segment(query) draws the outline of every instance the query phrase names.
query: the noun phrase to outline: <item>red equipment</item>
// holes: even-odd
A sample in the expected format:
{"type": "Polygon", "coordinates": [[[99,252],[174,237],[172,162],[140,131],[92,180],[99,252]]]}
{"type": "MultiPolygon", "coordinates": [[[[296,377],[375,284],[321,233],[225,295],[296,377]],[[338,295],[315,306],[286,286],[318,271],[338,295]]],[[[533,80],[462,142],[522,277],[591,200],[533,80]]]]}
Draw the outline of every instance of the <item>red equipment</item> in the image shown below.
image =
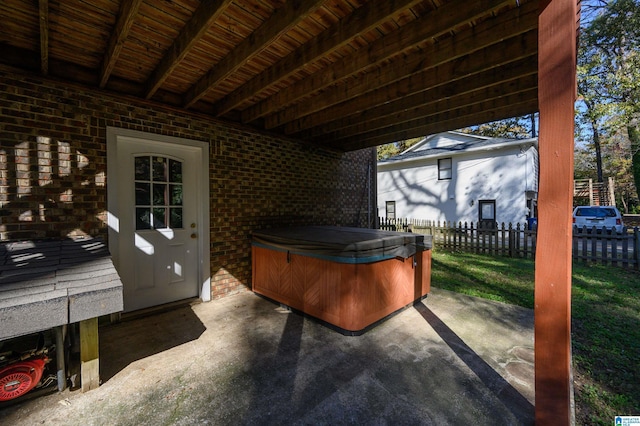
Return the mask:
{"type": "Polygon", "coordinates": [[[39,382],[42,377],[45,365],[49,360],[46,358],[35,358],[17,362],[0,369],[0,401],[7,401],[21,396],[33,389],[39,382]]]}

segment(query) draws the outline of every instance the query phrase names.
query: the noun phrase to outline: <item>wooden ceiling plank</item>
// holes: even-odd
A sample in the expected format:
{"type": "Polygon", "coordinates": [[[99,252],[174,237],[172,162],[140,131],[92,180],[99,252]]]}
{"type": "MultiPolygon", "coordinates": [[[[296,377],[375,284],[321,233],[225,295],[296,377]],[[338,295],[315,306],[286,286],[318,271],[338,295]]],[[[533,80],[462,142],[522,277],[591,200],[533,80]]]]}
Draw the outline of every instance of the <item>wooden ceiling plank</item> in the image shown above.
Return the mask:
{"type": "Polygon", "coordinates": [[[416,89],[415,93],[408,93],[400,98],[381,103],[374,99],[370,99],[369,108],[358,110],[358,104],[353,105],[348,101],[333,108],[322,111],[287,124],[284,129],[286,133],[302,139],[311,139],[344,129],[379,120],[391,115],[395,115],[407,110],[420,107],[437,99],[455,96],[477,90],[479,81],[483,81],[488,88],[499,82],[509,82],[535,74],[537,67],[537,58],[533,55],[507,64],[497,69],[493,68],[461,79],[432,87],[416,89]],[[299,125],[299,122],[311,121],[315,124],[311,127],[309,122],[299,125]],[[308,129],[303,131],[297,130],[300,128],[308,129]]]}
{"type": "Polygon", "coordinates": [[[295,50],[272,66],[256,76],[214,105],[214,115],[219,116],[233,109],[262,90],[290,76],[297,70],[323,56],[331,53],[344,46],[357,36],[373,29],[381,23],[406,9],[410,8],[424,0],[403,0],[391,2],[387,0],[373,0],[359,8],[295,50]]]}
{"type": "Polygon", "coordinates": [[[220,82],[247,62],[250,57],[260,52],[272,41],[295,26],[323,4],[323,0],[299,0],[285,3],[283,7],[276,9],[272,16],[261,25],[248,37],[244,39],[241,43],[195,84],[186,92],[184,103],[185,108],[189,108],[205,95],[208,89],[220,82]]]}
{"type": "Polygon", "coordinates": [[[502,69],[496,70],[490,70],[484,73],[494,75],[491,79],[477,75],[411,95],[407,98],[391,102],[393,108],[385,109],[389,104],[380,105],[347,118],[341,118],[337,121],[340,128],[331,131],[335,125],[331,122],[295,136],[302,139],[312,139],[325,138],[331,140],[336,140],[353,136],[390,125],[394,122],[400,123],[418,117],[424,117],[440,112],[462,107],[465,103],[473,104],[500,96],[506,93],[517,93],[537,86],[537,77],[535,66],[526,76],[520,68],[510,79],[502,69]]]}
{"type": "MultiPolygon", "coordinates": [[[[304,80],[298,82],[287,89],[243,111],[243,122],[248,123],[272,113],[299,100],[303,97],[332,85],[337,81],[346,78],[364,70],[390,57],[424,42],[425,40],[439,36],[450,31],[452,26],[470,22],[509,2],[500,0],[486,0],[470,2],[463,0],[454,0],[373,42],[365,49],[360,49],[352,55],[315,74],[304,80]]],[[[531,8],[527,2],[521,9],[531,8]]]]}
{"type": "Polygon", "coordinates": [[[46,76],[49,72],[49,9],[48,0],[39,0],[39,22],[40,44],[40,51],[41,73],[46,76]]]}
{"type": "Polygon", "coordinates": [[[444,82],[459,79],[485,70],[489,67],[496,67],[535,54],[537,45],[537,32],[531,29],[529,32],[506,40],[499,44],[487,46],[477,49],[484,41],[478,37],[458,42],[452,38],[451,48],[440,49],[446,42],[440,43],[433,55],[424,55],[413,57],[406,57],[385,65],[377,72],[359,79],[353,84],[331,88],[324,91],[320,99],[311,98],[307,101],[294,105],[265,118],[265,125],[267,129],[278,127],[297,119],[348,100],[353,104],[358,98],[367,99],[364,95],[373,91],[372,97],[383,98],[377,103],[369,103],[365,100],[361,102],[361,109],[402,97],[421,88],[425,89],[444,82]],[[442,69],[437,67],[442,64],[448,65],[442,69]],[[412,73],[407,77],[403,76],[412,73]]]}
{"type": "Polygon", "coordinates": [[[191,50],[196,43],[204,36],[211,26],[220,16],[233,0],[207,0],[202,2],[191,18],[187,23],[151,74],[146,82],[145,97],[149,100],[161,86],[164,82],[191,50]]]}
{"type": "Polygon", "coordinates": [[[475,109],[475,113],[470,111],[466,113],[461,112],[457,115],[448,112],[444,117],[436,116],[427,123],[423,121],[420,126],[413,126],[407,123],[390,129],[386,132],[370,138],[354,138],[348,141],[335,142],[327,141],[326,144],[334,148],[348,151],[376,146],[383,144],[429,135],[449,130],[453,130],[507,118],[521,116],[538,111],[538,103],[537,98],[514,103],[494,109],[487,107],[483,110],[480,105],[475,109]]]}
{"type": "MultiPolygon", "coordinates": [[[[476,91],[466,94],[446,99],[438,99],[425,106],[402,112],[394,116],[389,116],[384,119],[376,121],[374,125],[363,126],[349,131],[336,132],[314,139],[319,140],[330,140],[335,143],[355,137],[361,137],[366,138],[369,133],[405,123],[413,123],[424,122],[436,116],[449,112],[454,113],[463,108],[493,101],[497,103],[511,99],[515,95],[520,95],[530,99],[530,95],[537,91],[536,83],[532,85],[528,82],[522,86],[518,85],[518,79],[492,88],[482,88],[476,91]]],[[[536,79],[537,75],[533,74],[529,79],[536,79]]]]}
{"type": "Polygon", "coordinates": [[[391,134],[399,130],[405,130],[409,129],[420,128],[427,123],[443,121],[449,121],[455,118],[465,117],[478,115],[485,111],[493,111],[535,100],[537,101],[537,86],[518,93],[511,93],[507,95],[496,97],[475,103],[464,104],[460,107],[428,114],[424,116],[417,114],[410,120],[404,120],[400,122],[392,122],[386,127],[358,134],[353,137],[345,138],[331,141],[340,144],[344,143],[349,144],[354,140],[365,141],[385,135],[391,134]]]}
{"type": "Polygon", "coordinates": [[[139,7],[143,0],[132,0],[130,1],[122,1],[115,27],[109,40],[100,69],[99,87],[104,88],[114,68],[135,18],[139,7]]]}
{"type": "MultiPolygon", "coordinates": [[[[297,119],[286,124],[285,129],[286,134],[294,134],[335,120],[337,116],[344,121],[350,121],[350,116],[361,113],[364,109],[369,110],[374,106],[383,104],[384,108],[387,112],[385,116],[403,107],[393,103],[396,99],[403,99],[403,106],[405,101],[410,101],[407,97],[412,94],[433,89],[433,86],[428,86],[428,82],[438,80],[446,83],[450,73],[459,67],[454,63],[448,65],[436,67],[430,71],[426,70],[425,72],[430,72],[432,76],[425,75],[413,77],[412,80],[391,83],[396,87],[389,90],[380,88],[364,97],[350,99],[335,106],[297,119]],[[396,93],[395,97],[390,93],[396,93]]],[[[519,56],[508,59],[512,65],[503,68],[509,73],[508,79],[521,73],[526,74],[537,68],[537,61],[532,55],[519,60],[519,56]]],[[[437,53],[436,49],[424,52],[424,56],[434,57],[443,53],[447,54],[452,45],[442,45],[441,53],[437,53]]],[[[481,70],[490,76],[495,72],[489,69],[489,71],[481,70]]],[[[410,108],[412,106],[409,102],[406,107],[410,108]]],[[[375,119],[377,115],[373,115],[371,119],[375,119]]],[[[463,37],[462,44],[466,44],[463,37]]],[[[483,78],[481,74],[478,78],[483,78]]]]}

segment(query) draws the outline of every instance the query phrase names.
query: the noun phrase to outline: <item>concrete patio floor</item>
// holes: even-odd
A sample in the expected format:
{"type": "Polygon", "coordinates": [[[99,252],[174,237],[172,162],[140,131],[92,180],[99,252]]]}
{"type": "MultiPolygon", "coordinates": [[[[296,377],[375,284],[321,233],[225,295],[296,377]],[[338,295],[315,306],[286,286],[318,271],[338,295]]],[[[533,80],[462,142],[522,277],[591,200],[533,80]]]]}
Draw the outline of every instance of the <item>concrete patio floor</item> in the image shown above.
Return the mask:
{"type": "Polygon", "coordinates": [[[100,328],[101,388],[86,393],[67,390],[46,395],[0,409],[0,424],[91,425],[287,425],[291,424],[418,425],[513,425],[534,424],[533,311],[432,288],[431,294],[421,302],[396,314],[361,336],[344,336],[318,323],[248,292],[208,303],[186,306],[100,328]]]}

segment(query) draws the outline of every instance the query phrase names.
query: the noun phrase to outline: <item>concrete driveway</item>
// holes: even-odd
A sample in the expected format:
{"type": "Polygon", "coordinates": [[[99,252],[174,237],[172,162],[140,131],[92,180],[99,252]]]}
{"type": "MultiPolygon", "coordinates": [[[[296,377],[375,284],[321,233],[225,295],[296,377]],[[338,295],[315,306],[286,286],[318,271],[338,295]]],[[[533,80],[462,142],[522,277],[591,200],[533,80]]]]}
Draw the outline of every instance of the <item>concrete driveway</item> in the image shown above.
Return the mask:
{"type": "Polygon", "coordinates": [[[533,314],[531,310],[469,297],[433,288],[432,293],[420,303],[393,316],[361,336],[344,336],[314,321],[248,292],[203,304],[198,304],[102,327],[100,331],[100,354],[102,387],[84,394],[77,390],[50,394],[0,409],[0,424],[91,425],[290,425],[350,424],[357,425],[504,425],[533,424],[533,314]]]}

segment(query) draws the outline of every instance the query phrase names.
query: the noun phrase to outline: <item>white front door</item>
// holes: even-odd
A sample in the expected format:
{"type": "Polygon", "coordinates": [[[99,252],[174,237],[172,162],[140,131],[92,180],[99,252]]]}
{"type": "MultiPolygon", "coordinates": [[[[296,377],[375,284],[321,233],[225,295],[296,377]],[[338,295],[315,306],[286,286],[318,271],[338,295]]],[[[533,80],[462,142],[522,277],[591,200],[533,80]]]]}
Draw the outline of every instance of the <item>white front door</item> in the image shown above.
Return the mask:
{"type": "MultiPolygon", "coordinates": [[[[109,147],[115,151],[110,153],[108,161],[115,161],[116,166],[109,164],[108,176],[109,194],[110,248],[123,284],[124,308],[126,312],[199,296],[208,299],[203,282],[208,283],[208,277],[203,279],[202,259],[206,253],[200,240],[204,237],[208,221],[203,214],[205,200],[202,195],[202,159],[206,152],[200,147],[118,135],[109,147]]],[[[159,139],[156,135],[144,135],[149,138],[159,139]]]]}

